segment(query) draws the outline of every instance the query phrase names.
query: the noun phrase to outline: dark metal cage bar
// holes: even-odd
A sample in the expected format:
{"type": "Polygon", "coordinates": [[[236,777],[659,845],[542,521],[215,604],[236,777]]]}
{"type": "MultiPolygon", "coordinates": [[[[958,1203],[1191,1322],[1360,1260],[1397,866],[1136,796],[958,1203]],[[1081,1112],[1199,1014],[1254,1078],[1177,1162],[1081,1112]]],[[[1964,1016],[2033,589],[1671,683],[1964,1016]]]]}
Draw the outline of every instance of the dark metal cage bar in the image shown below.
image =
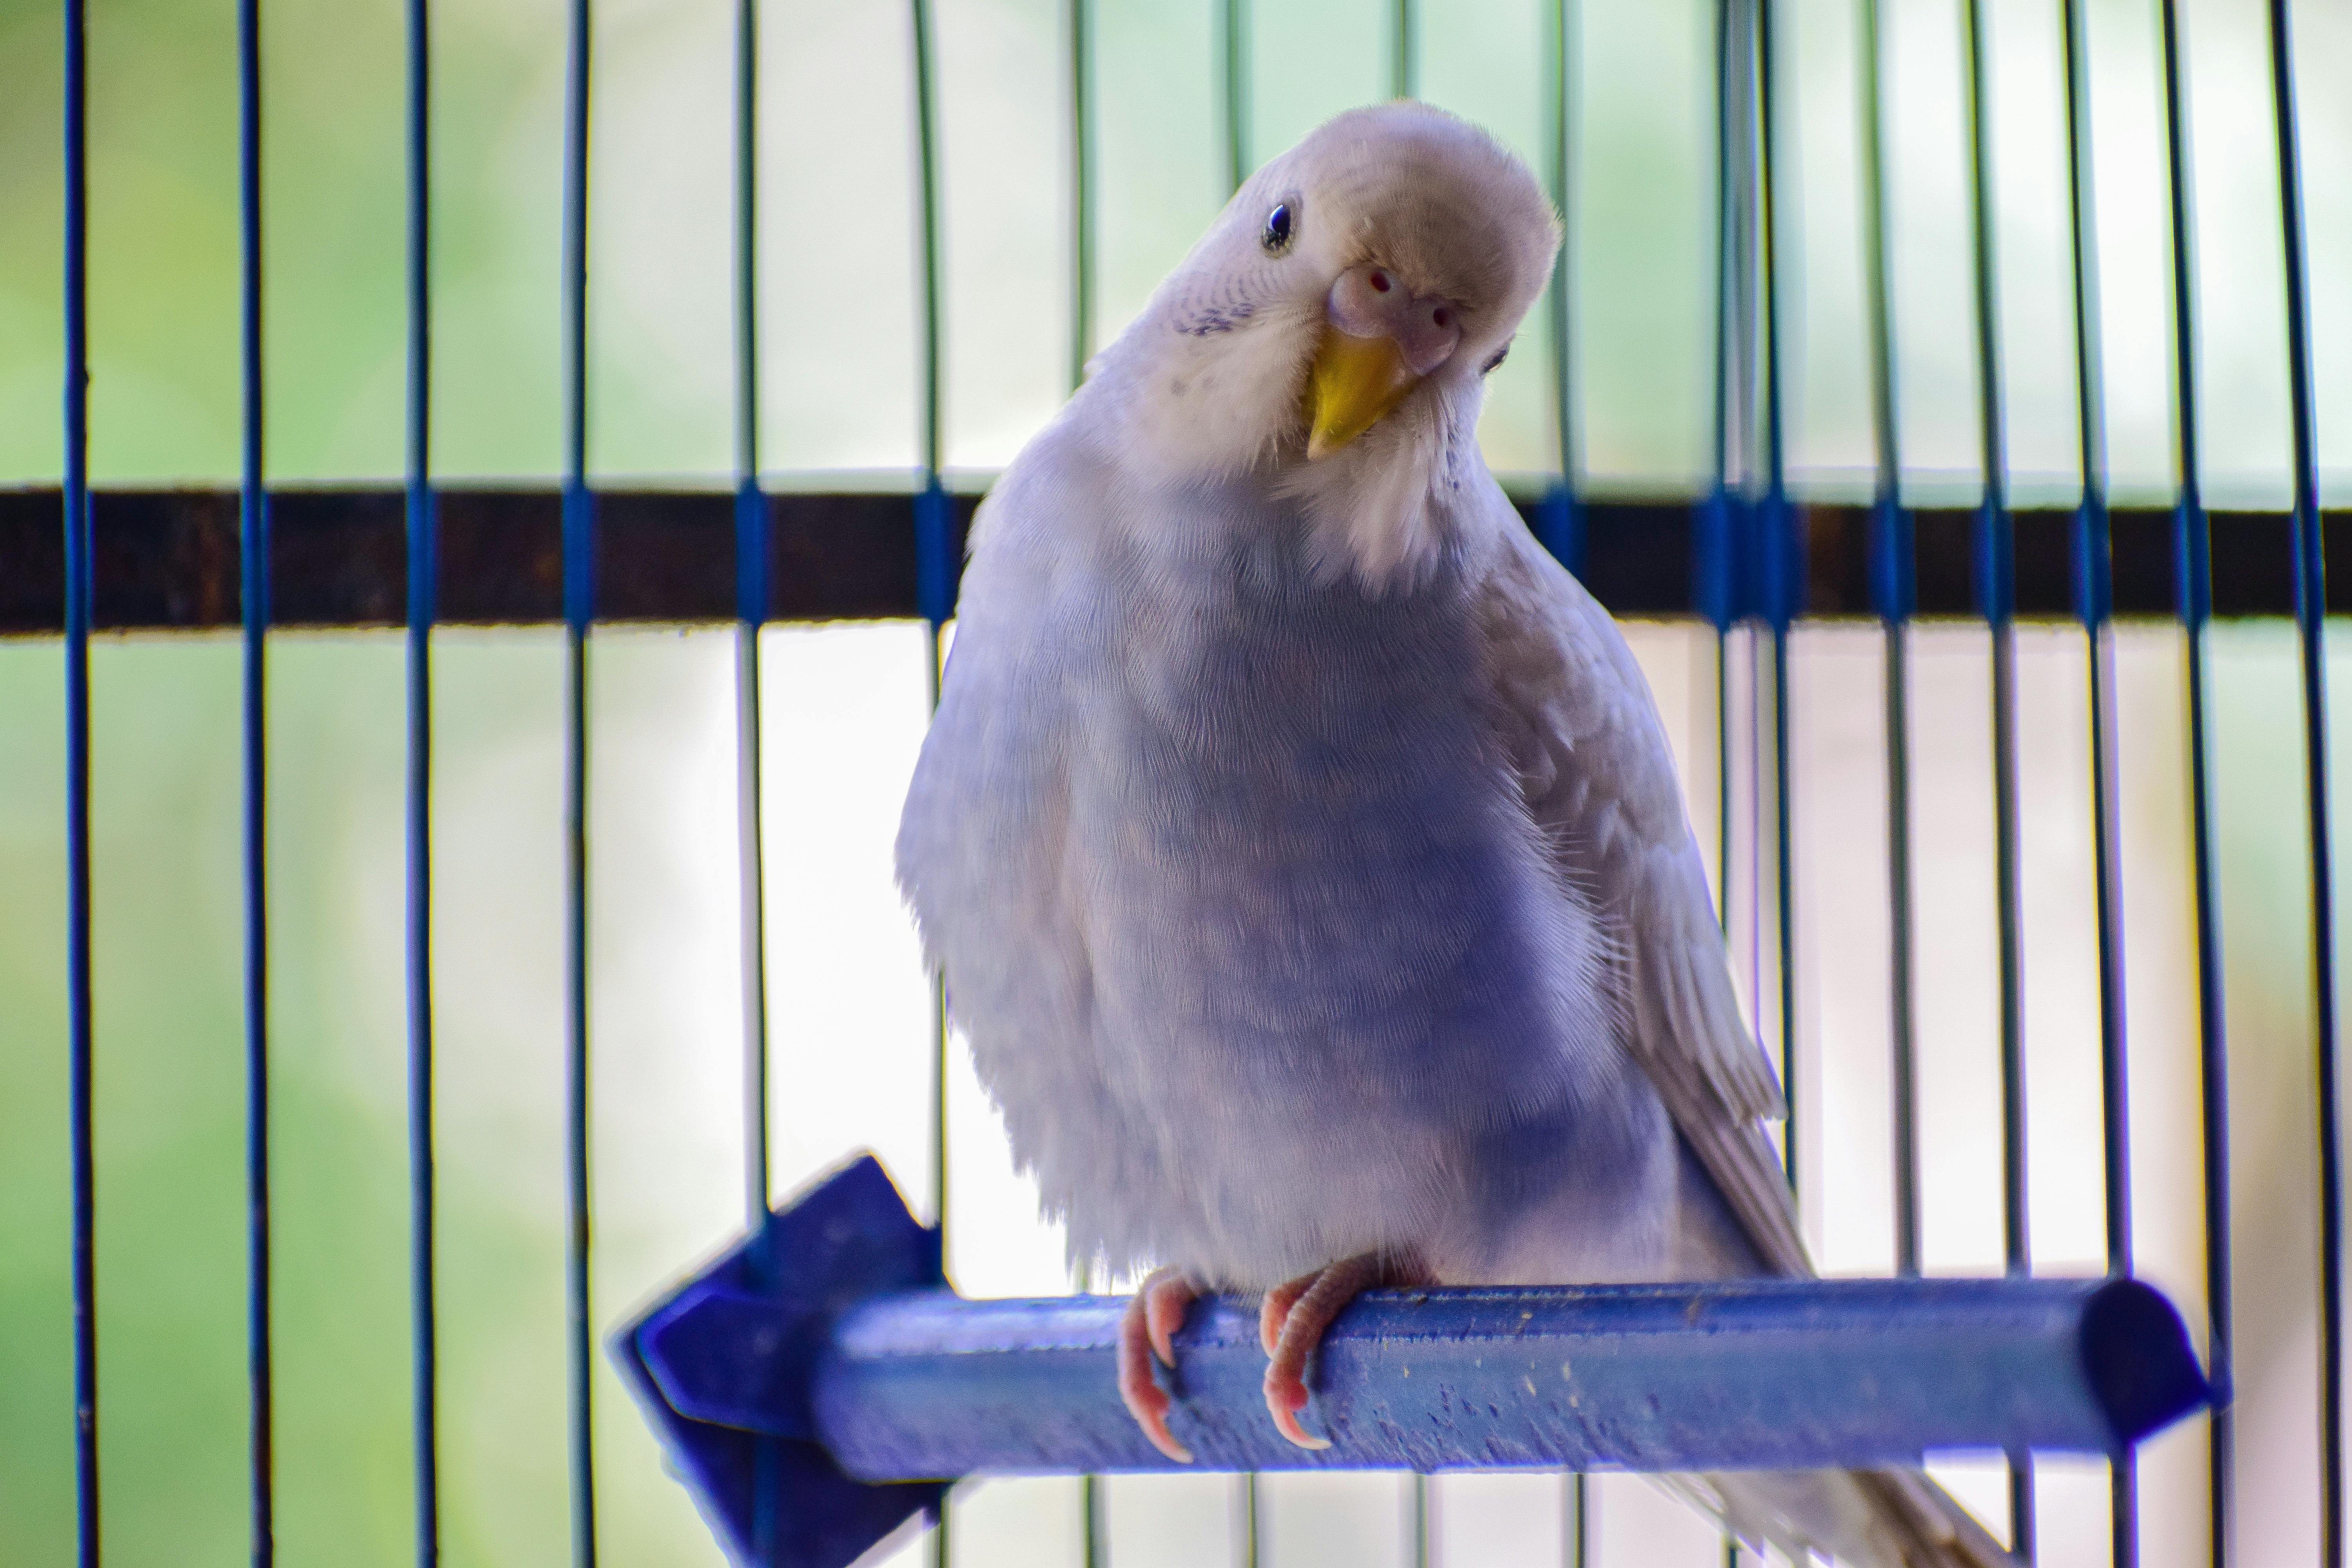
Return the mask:
{"type": "Polygon", "coordinates": [[[410,1293],[415,1555],[418,1568],[436,1568],[440,1557],[438,1323],[432,959],[432,677],[430,639],[436,611],[438,554],[431,462],[430,35],[427,0],[407,0],[404,16],[407,53],[405,116],[406,364],[404,670],[406,742],[405,799],[407,1098],[409,1159],[410,1293]]]}
{"type": "Polygon", "coordinates": [[[88,146],[88,23],[86,0],[67,0],[64,8],[64,249],[62,283],[65,334],[59,617],[65,638],[68,1061],[77,1543],[79,1568],[96,1568],[99,1559],[98,1343],[96,1331],[95,1183],[92,1085],[94,1025],[91,951],[89,662],[93,574],[89,479],[88,146]]]}
{"type": "Polygon", "coordinates": [[[2314,996],[2316,1024],[2317,1113],[2320,1178],[2320,1351],[2322,1551],[2327,1563],[2341,1563],[2344,1550],[2341,1193],[2332,848],[2328,795],[2325,625],[2326,567],[2320,524],[2312,342],[2291,8],[2286,0],[2271,0],[2268,10],[2281,223],[2294,462],[2296,619],[2301,655],[2310,846],[2314,996]]]}
{"type": "Polygon", "coordinates": [[[565,635],[563,815],[565,829],[566,988],[565,1147],[567,1344],[572,1558],[576,1568],[594,1568],[598,1557],[593,1410],[594,1321],[592,1299],[591,1084],[589,752],[590,629],[594,603],[594,498],[587,484],[588,405],[587,323],[592,20],[590,0],[571,0],[565,81],[562,268],[563,438],[561,559],[565,635]]]}
{"type": "Polygon", "coordinates": [[[267,637],[271,588],[268,500],[264,483],[260,19],[258,0],[238,0],[237,25],[242,438],[239,501],[240,606],[242,644],[241,781],[243,796],[244,969],[247,1099],[246,1159],[251,1529],[255,1568],[268,1568],[275,1558],[273,1347],[271,1316],[270,1132],[266,797],[267,637]]]}

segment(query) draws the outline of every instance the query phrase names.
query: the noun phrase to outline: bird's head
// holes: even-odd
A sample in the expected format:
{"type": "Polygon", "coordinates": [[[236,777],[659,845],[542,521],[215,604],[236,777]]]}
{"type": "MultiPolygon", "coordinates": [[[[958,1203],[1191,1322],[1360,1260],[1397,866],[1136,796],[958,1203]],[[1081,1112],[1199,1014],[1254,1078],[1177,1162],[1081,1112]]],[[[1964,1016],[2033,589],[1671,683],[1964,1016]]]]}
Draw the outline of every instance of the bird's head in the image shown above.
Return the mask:
{"type": "Polygon", "coordinates": [[[1397,102],[1342,113],[1251,176],[1130,330],[1097,363],[1101,379],[1118,384],[1130,437],[1163,472],[1205,479],[1270,468],[1277,484],[1359,538],[1340,542],[1366,575],[1394,569],[1426,531],[1418,517],[1433,485],[1457,478],[1454,465],[1473,458],[1482,378],[1497,364],[1550,270],[1560,231],[1545,193],[1525,164],[1475,126],[1426,104],[1397,102]]]}

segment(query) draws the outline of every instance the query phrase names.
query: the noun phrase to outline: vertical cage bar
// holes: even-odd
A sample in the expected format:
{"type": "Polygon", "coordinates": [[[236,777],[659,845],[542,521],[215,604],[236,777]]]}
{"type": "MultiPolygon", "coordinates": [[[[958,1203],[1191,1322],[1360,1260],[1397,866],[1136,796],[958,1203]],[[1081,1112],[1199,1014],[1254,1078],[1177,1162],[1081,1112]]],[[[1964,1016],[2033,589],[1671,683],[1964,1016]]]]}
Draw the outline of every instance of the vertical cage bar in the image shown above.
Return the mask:
{"type": "Polygon", "coordinates": [[[247,1090],[247,1331],[251,1553],[255,1568],[268,1568],[274,1559],[273,1359],[270,1287],[266,758],[267,632],[270,616],[269,521],[263,458],[259,0],[238,0],[237,22],[242,435],[240,499],[244,931],[244,1002],[247,1090]]]}
{"type": "MultiPolygon", "coordinates": [[[[928,564],[924,613],[929,627],[929,703],[937,707],[941,670],[941,629],[948,612],[953,563],[948,560],[948,514],[941,485],[940,321],[938,217],[929,10],[928,0],[911,0],[920,191],[920,258],[924,383],[920,416],[925,488],[917,519],[919,560],[928,564]]],[[[945,1090],[946,1064],[944,991],[935,973],[934,1074],[932,1087],[932,1205],[935,1222],[944,1230],[948,1210],[945,1090]]]]}
{"type": "Polygon", "coordinates": [[[1237,190],[1251,171],[1250,18],[1248,0],[1223,0],[1220,36],[1220,97],[1229,190],[1237,190]]]}
{"type": "Polygon", "coordinates": [[[927,479],[936,485],[942,465],[941,372],[942,368],[938,168],[935,114],[936,88],[929,0],[910,0],[919,205],[919,280],[923,365],[922,396],[919,408],[921,460],[927,479]]]}
{"type": "Polygon", "coordinates": [[[759,478],[757,317],[757,0],[738,0],[734,45],[734,266],[736,416],[736,493],[738,837],[741,1002],[743,1019],[744,1183],[747,1222],[756,1232],[769,1214],[770,1148],[761,803],[760,630],[768,616],[768,513],[759,478]]]}
{"type": "MultiPolygon", "coordinates": [[[[1237,191],[1252,171],[1250,96],[1252,92],[1249,0],[1222,0],[1220,32],[1219,89],[1229,191],[1237,191]]],[[[1260,1568],[1262,1540],[1260,1519],[1261,1490],[1259,1475],[1251,1471],[1235,1478],[1234,1512],[1237,1522],[1235,1561],[1239,1568],[1260,1568]]]]}
{"type": "Polygon", "coordinates": [[[2105,1150],[2105,1215],[2110,1272],[2128,1272],[2132,1256],[2120,868],[2115,842],[2116,782],[2111,566],[2092,156],[2088,121],[2085,43],[2081,0],[2061,0],[2064,41],[2078,449],[2083,485],[2074,536],[2075,609],[2090,646],[2088,687],[2094,761],[2093,818],[2096,885],[2095,905],[2101,1006],[2102,1107],[2105,1150]]]}
{"type": "Polygon", "coordinates": [[[1562,223],[1562,239],[1555,257],[1547,313],[1559,478],[1538,516],[1544,544],[1570,572],[1581,572],[1580,421],[1574,356],[1574,250],[1579,232],[1575,201],[1579,68],[1579,16],[1570,0],[1555,0],[1546,10],[1549,36],[1546,52],[1550,196],[1562,223]]]}
{"type": "MultiPolygon", "coordinates": [[[[1715,628],[1718,875],[1717,915],[1727,942],[1733,932],[1733,853],[1735,845],[1730,687],[1732,631],[1759,607],[1752,570],[1754,510],[1748,489],[1753,481],[1755,409],[1754,275],[1749,227],[1760,185],[1757,132],[1758,20],[1762,0],[1718,0],[1716,7],[1717,242],[1714,394],[1715,475],[1712,489],[1698,516],[1696,600],[1715,628]]],[[[1757,846],[1761,689],[1757,663],[1758,634],[1751,626],[1746,633],[1748,766],[1745,804],[1748,808],[1748,936],[1753,943],[1760,893],[1757,846]]],[[[1727,1528],[1719,1539],[1724,1568],[1738,1568],[1738,1541],[1727,1528]]],[[[1750,993],[1759,1026],[1763,1004],[1751,945],[1750,993]]]]}
{"type": "Polygon", "coordinates": [[[1753,59],[1760,310],[1765,471],[1759,559],[1771,642],[1775,884],[1780,1070],[1784,1100],[1783,1162],[1791,1194],[1799,1192],[1800,1106],[1797,1085],[1799,1025],[1794,894],[1790,664],[1791,620],[1803,607],[1803,554],[1797,520],[1788,498],[1778,267],[1775,79],[1772,0],[1753,0],[1753,59]]]}
{"type": "Polygon", "coordinates": [[[564,399],[564,460],[562,484],[562,552],[565,641],[566,1065],[567,1283],[570,1479],[574,1568],[593,1568],[597,1559],[591,1364],[590,1005],[588,910],[588,638],[593,602],[593,501],[586,479],[587,407],[586,324],[591,36],[590,0],[571,0],[569,20],[563,182],[562,290],[564,399]]]}
{"type": "MultiPolygon", "coordinates": [[[[2116,713],[2100,302],[2086,22],[2080,0],[2061,0],[2065,100],[2075,388],[2081,494],[2074,518],[2074,557],[2075,609],[2084,632],[2092,761],[2092,804],[2099,984],[2105,1220],[2109,1273],[2128,1274],[2133,1256],[2130,1182],[2128,1068],[2117,808],[2116,713]]],[[[2111,1555],[2117,1568],[2130,1568],[2139,1558],[2136,1457],[2128,1452],[2110,1458],[2111,1555]]]]}
{"type": "Polygon", "coordinates": [[[1389,89],[1391,99],[1410,99],[1417,97],[1417,68],[1418,22],[1416,0],[1391,0],[1390,50],[1391,73],[1389,89]]]}
{"type": "MultiPolygon", "coordinates": [[[[910,0],[911,47],[916,118],[919,215],[919,283],[922,345],[921,450],[924,485],[915,513],[919,598],[925,624],[929,708],[937,711],[943,668],[943,627],[952,604],[957,563],[950,559],[950,508],[942,485],[942,340],[940,218],[933,45],[929,0],[910,0]]],[[[932,1065],[930,1096],[931,1209],[945,1253],[950,1208],[948,1103],[948,995],[943,973],[935,967],[930,975],[932,1065]]],[[[947,1568],[952,1559],[950,1494],[940,1499],[930,1540],[930,1560],[936,1568],[947,1568]]]]}
{"type": "MultiPolygon", "coordinates": [[[[1980,453],[1984,481],[1973,540],[1978,600],[1990,634],[1996,900],[2000,974],[2003,1222],[2006,1267],[2012,1273],[2026,1272],[2030,1256],[2026,1197],[2024,1079],[2022,1056],[2021,916],[2012,524],[2006,494],[2006,451],[1988,101],[1990,67],[1980,0],[1962,0],[1966,93],[1965,104],[1974,280],[1973,315],[1979,376],[1980,453]]],[[[2011,1550],[2029,1560],[2033,1553],[2035,1509],[2030,1457],[2012,1453],[2010,1463],[2011,1550]]]]}
{"type": "Polygon", "coordinates": [[[1590,1554],[1590,1529],[1591,1503],[1589,1478],[1582,1471],[1569,1475],[1564,1491],[1563,1543],[1563,1568],[1588,1568],[1590,1554]]]}
{"type": "MultiPolygon", "coordinates": [[[[2193,225],[2185,81],[2176,0],[2159,0],[2171,274],[2171,332],[2177,481],[2174,510],[2178,608],[2183,627],[2200,1023],[2200,1100],[2209,1365],[2230,1366],[2232,1313],[2226,1015],[2216,852],[2211,823],[2206,661],[2210,601],[2210,530],[2201,498],[2193,225]]],[[[2232,1510],[2234,1420],[2225,1402],[2209,1415],[2209,1560],[2212,1568],[2227,1568],[2232,1510]]]]}
{"type": "MultiPolygon", "coordinates": [[[[1390,96],[1392,100],[1406,100],[1417,97],[1417,22],[1415,0],[1391,0],[1389,49],[1391,69],[1390,96]]],[[[1407,1479],[1407,1557],[1412,1568],[1430,1568],[1432,1501],[1429,1476],[1415,1472],[1407,1479]]]]}
{"type": "Polygon", "coordinates": [[[97,1384],[93,1072],[94,1019],[91,966],[91,874],[89,795],[89,640],[93,578],[88,468],[88,361],[87,0],[65,0],[63,54],[63,289],[64,337],[62,511],[64,578],[69,1144],[70,1157],[77,1561],[80,1568],[96,1568],[100,1559],[97,1384]]]}
{"type": "MultiPolygon", "coordinates": [[[[1717,245],[1713,388],[1714,473],[1709,493],[1696,518],[1694,600],[1715,630],[1718,922],[1728,943],[1735,934],[1737,823],[1743,805],[1755,809],[1754,733],[1746,736],[1751,753],[1745,800],[1735,798],[1731,676],[1735,668],[1734,638],[1752,600],[1747,483],[1752,416],[1751,314],[1745,295],[1753,284],[1748,263],[1748,184],[1752,173],[1750,69],[1745,62],[1745,0],[1717,0],[1715,7],[1717,245]]],[[[1758,894],[1754,825],[1749,823],[1746,889],[1752,909],[1758,894]]],[[[1753,638],[1744,642],[1752,716],[1757,675],[1753,638]]],[[[1761,1006],[1751,971],[1749,994],[1761,1006]]]]}
{"type": "Polygon", "coordinates": [[[2301,664],[2312,889],[2320,1218],[2320,1345],[2322,1562],[2333,1568],[2344,1563],[2344,1510],[2342,1373],[2342,1214],[2331,821],[2329,814],[2325,627],[2326,593],[2323,523],[2319,504],[2308,276],[2289,0],[2270,0],[2268,9],[2294,439],[2294,539],[2295,608],[2301,664]]]}
{"type": "Polygon", "coordinates": [[[1729,449],[1731,438],[1731,293],[1735,273],[1735,203],[1732,189],[1731,0],[1715,0],[1717,258],[1712,382],[1712,483],[1694,514],[1694,603],[1714,629],[1717,787],[1717,896],[1718,922],[1727,936],[1730,928],[1733,820],[1731,792],[1728,634],[1734,610],[1729,449]]]}
{"type": "MultiPolygon", "coordinates": [[[[732,260],[735,401],[734,460],[739,489],[748,482],[755,489],[759,471],[759,378],[757,292],[758,59],[757,0],[736,0],[733,43],[733,250],[732,260]]],[[[744,620],[764,618],[764,573],[750,573],[739,549],[739,612],[744,620]]],[[[764,1190],[758,1209],[765,1214],[764,1190]]]]}
{"type": "Polygon", "coordinates": [[[431,628],[436,613],[437,540],[430,479],[429,41],[427,0],[407,0],[406,201],[407,345],[405,514],[407,557],[405,651],[406,729],[406,973],[415,1549],[418,1568],[433,1568],[439,1559],[433,1004],[431,943],[431,628]]]}
{"type": "MultiPolygon", "coordinates": [[[[770,1084],[765,948],[761,634],[769,612],[769,517],[760,481],[757,276],[758,0],[737,0],[733,44],[733,270],[735,406],[735,521],[737,617],[734,639],[739,965],[743,1034],[741,1076],[744,1202],[755,1269],[769,1267],[765,1236],[771,1182],[770,1084]]],[[[754,1447],[751,1532],[756,1560],[767,1563],[777,1550],[777,1496],[774,1442],[762,1437],[754,1447]]]]}
{"type": "MultiPolygon", "coordinates": [[[[1083,383],[1093,351],[1094,317],[1093,93],[1092,0],[1067,0],[1066,25],[1069,53],[1067,63],[1070,127],[1070,359],[1066,380],[1073,395],[1083,383]]],[[[1087,1473],[1080,1481],[1081,1557],[1086,1568],[1099,1568],[1106,1552],[1107,1501],[1099,1476],[1087,1473]]],[[[1097,1268],[1091,1261],[1079,1267],[1076,1286],[1090,1294],[1097,1286],[1097,1268]]]]}
{"type": "Polygon", "coordinates": [[[2025,1269],[2028,1251],[2023,1172],[2021,968],[2016,854],[2017,824],[2014,706],[2013,542],[2006,493],[2005,435],[1984,88],[1987,68],[1979,0],[1963,0],[1969,43],[1969,128],[1975,270],[1974,323],[1979,366],[1980,440],[1983,488],[1973,543],[1977,597],[1993,635],[1997,907],[1999,913],[2001,1065],[2004,1100],[2003,1172],[2004,1235],[2007,1261],[2012,1272],[2025,1269]]]}
{"type": "MultiPolygon", "coordinates": [[[[922,487],[915,510],[919,605],[929,627],[929,702],[936,709],[941,668],[941,629],[951,609],[956,584],[956,563],[950,558],[950,507],[942,487],[942,341],[940,256],[934,78],[930,14],[928,0],[910,0],[919,186],[919,289],[921,315],[922,387],[919,413],[922,487]]],[[[935,1151],[944,1147],[944,1067],[937,1077],[935,1151]]],[[[935,1217],[944,1226],[946,1183],[943,1163],[934,1162],[935,1217]]],[[[944,993],[940,1012],[942,1064],[944,1058],[944,993]]]]}
{"type": "Polygon", "coordinates": [[[1068,73],[1070,119],[1071,357],[1066,379],[1073,392],[1085,380],[1087,364],[1094,351],[1095,307],[1093,121],[1094,70],[1092,36],[1092,0],[1067,0],[1068,73]]]}
{"type": "Polygon", "coordinates": [[[1903,463],[1888,248],[1884,68],[1878,0],[1861,0],[1858,16],[1862,195],[1874,473],[1869,544],[1870,588],[1884,639],[1883,690],[1886,785],[1895,1250],[1897,1273],[1915,1277],[1921,1267],[1916,1030],[1908,736],[1908,619],[1916,605],[1913,526],[1902,495],[1903,463]]]}
{"type": "MultiPolygon", "coordinates": [[[[1551,280],[1548,323],[1559,478],[1540,514],[1545,546],[1573,574],[1582,570],[1580,494],[1580,412],[1574,353],[1574,250],[1579,236],[1576,128],[1580,103],[1579,13],[1572,0],[1554,0],[1545,14],[1549,23],[1547,58],[1550,195],[1563,227],[1551,280]]],[[[1567,1568],[1583,1568],[1587,1482],[1580,1471],[1564,1477],[1563,1559],[1567,1568]]]]}

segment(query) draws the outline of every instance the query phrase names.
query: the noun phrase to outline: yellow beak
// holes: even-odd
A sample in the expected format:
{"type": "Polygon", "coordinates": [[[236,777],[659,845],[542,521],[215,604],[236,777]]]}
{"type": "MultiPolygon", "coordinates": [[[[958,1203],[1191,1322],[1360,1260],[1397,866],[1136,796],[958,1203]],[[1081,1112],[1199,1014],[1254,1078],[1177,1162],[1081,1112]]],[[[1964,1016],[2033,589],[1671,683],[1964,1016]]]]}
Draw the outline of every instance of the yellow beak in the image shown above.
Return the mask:
{"type": "Polygon", "coordinates": [[[1396,342],[1386,334],[1360,338],[1327,326],[1312,364],[1307,395],[1310,432],[1307,457],[1316,460],[1347,445],[1390,412],[1420,379],[1412,374],[1396,342]]]}

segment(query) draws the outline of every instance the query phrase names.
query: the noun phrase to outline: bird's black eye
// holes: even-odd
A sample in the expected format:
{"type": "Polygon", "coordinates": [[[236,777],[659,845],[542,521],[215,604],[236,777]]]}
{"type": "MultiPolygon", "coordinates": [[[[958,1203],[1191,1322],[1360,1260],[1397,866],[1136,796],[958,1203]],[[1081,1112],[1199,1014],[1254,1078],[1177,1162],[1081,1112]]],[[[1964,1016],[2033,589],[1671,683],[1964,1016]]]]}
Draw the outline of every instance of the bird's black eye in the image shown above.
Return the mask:
{"type": "Polygon", "coordinates": [[[1294,228],[1293,213],[1287,203],[1276,205],[1266,217],[1261,237],[1262,247],[1269,254],[1280,255],[1288,248],[1293,237],[1294,228]]]}
{"type": "Polygon", "coordinates": [[[1507,343],[1489,357],[1481,367],[1481,375],[1489,374],[1505,363],[1510,347],[1507,343]]]}

